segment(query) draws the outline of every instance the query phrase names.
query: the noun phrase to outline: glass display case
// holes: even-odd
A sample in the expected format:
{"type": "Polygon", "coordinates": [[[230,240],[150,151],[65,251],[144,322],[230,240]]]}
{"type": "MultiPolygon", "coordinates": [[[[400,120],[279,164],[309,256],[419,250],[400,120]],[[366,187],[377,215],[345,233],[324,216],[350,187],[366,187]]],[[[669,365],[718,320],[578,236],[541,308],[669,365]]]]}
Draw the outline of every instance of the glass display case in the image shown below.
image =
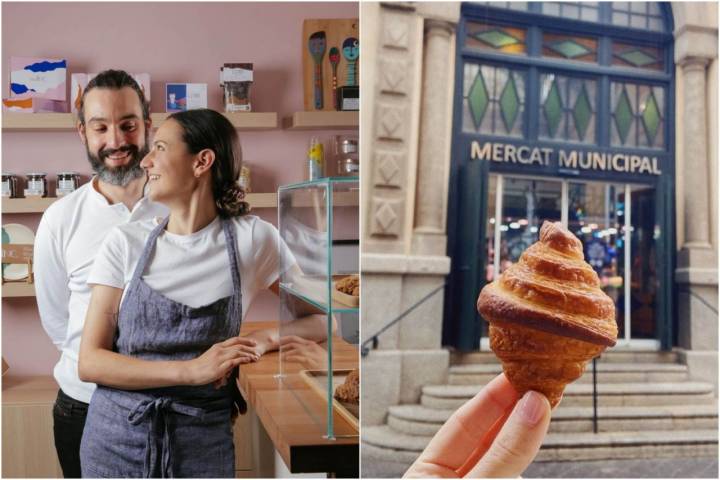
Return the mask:
{"type": "Polygon", "coordinates": [[[280,278],[280,383],[284,389],[290,390],[328,438],[352,437],[358,435],[359,411],[359,185],[357,177],[319,179],[280,187],[278,193],[278,227],[280,234],[282,272],[280,278]]]}

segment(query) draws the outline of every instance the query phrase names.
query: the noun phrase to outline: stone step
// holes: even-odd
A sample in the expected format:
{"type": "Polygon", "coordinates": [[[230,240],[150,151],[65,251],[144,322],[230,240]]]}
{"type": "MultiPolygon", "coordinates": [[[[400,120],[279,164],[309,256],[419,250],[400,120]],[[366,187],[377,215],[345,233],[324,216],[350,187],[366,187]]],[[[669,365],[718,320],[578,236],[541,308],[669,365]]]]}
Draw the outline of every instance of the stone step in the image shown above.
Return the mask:
{"type": "MultiPolygon", "coordinates": [[[[716,404],[712,384],[699,382],[664,383],[653,382],[651,383],[602,383],[598,385],[598,406],[648,406],[671,405],[699,405],[716,404]]],[[[480,391],[481,385],[430,385],[422,388],[421,404],[427,407],[439,409],[456,409],[480,391]]],[[[568,407],[573,406],[587,407],[592,405],[592,384],[585,384],[573,383],[566,387],[561,405],[568,407]]]]}
{"type": "MultiPolygon", "coordinates": [[[[618,349],[616,350],[608,350],[603,353],[597,362],[604,363],[679,363],[677,352],[673,351],[651,351],[618,349]]],[[[499,361],[492,351],[485,351],[483,352],[461,353],[455,352],[451,353],[450,365],[499,363],[499,361]]]]}
{"type": "MultiPolygon", "coordinates": [[[[657,430],[675,429],[680,430],[703,430],[718,429],[718,411],[714,405],[674,405],[672,406],[608,407],[598,407],[598,432],[657,430]]],[[[434,435],[455,410],[439,410],[417,405],[400,405],[390,407],[388,417],[388,426],[396,432],[414,435],[434,435]]],[[[589,407],[568,407],[561,404],[553,414],[549,432],[592,432],[593,426],[592,418],[593,410],[589,407]]]]}
{"type": "MultiPolygon", "coordinates": [[[[688,380],[688,370],[686,365],[667,363],[616,363],[598,362],[597,367],[597,383],[669,382],[679,382],[688,380]]],[[[451,366],[449,370],[449,385],[472,385],[485,384],[502,372],[502,366],[498,363],[465,364],[451,366]]],[[[585,374],[575,382],[579,383],[592,383],[592,364],[588,364],[585,374]]]]}
{"type": "MultiPolygon", "coordinates": [[[[663,430],[659,431],[649,430],[634,432],[580,433],[549,433],[546,437],[535,461],[541,462],[546,461],[601,460],[636,458],[655,458],[708,457],[717,455],[718,430],[663,430]]],[[[399,433],[385,426],[362,427],[362,462],[389,462],[399,471],[404,471],[411,465],[432,438],[431,436],[416,436],[399,433]]]]}

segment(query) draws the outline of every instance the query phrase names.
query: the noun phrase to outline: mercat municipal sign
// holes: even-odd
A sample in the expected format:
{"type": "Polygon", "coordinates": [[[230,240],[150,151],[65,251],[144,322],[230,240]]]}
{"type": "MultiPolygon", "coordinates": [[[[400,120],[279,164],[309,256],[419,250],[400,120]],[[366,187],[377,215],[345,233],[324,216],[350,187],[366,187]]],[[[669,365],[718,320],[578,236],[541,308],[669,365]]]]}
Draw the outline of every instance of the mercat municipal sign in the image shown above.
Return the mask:
{"type": "Polygon", "coordinates": [[[613,171],[617,172],[661,175],[662,171],[658,167],[658,158],[631,154],[556,149],[545,147],[518,146],[514,145],[494,142],[488,142],[481,144],[477,141],[471,141],[471,158],[498,162],[532,165],[548,166],[553,159],[559,168],[578,170],[613,171]]]}

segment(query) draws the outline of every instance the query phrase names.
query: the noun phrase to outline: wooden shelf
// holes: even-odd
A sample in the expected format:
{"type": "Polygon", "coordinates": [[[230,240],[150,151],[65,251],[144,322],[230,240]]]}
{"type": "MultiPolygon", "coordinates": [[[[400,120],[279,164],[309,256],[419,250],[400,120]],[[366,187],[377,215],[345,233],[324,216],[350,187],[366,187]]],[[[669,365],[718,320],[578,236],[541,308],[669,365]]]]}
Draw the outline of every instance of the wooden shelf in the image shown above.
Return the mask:
{"type": "Polygon", "coordinates": [[[2,298],[30,297],[34,297],[35,293],[34,284],[30,284],[17,282],[13,282],[11,283],[5,283],[1,285],[2,291],[2,298]]]}
{"type": "Polygon", "coordinates": [[[302,112],[296,112],[290,117],[284,118],[284,128],[292,130],[338,130],[359,129],[359,111],[304,111],[302,112]]]}
{"type": "MultiPolygon", "coordinates": [[[[57,200],[57,197],[36,198],[2,198],[2,214],[27,213],[43,213],[51,204],[57,200]]],[[[277,205],[277,193],[251,193],[246,196],[247,200],[253,208],[275,208],[277,205]]]]}
{"type": "MultiPolygon", "coordinates": [[[[69,113],[21,113],[3,112],[2,119],[2,130],[7,131],[70,131],[75,130],[76,115],[69,113]]],[[[278,127],[278,114],[274,112],[247,112],[243,113],[223,113],[238,130],[255,130],[274,129],[278,127]]],[[[155,127],[159,126],[168,115],[167,113],[151,113],[151,118],[155,127]]]]}
{"type": "MultiPolygon", "coordinates": [[[[229,119],[236,129],[243,130],[263,130],[276,129],[278,126],[278,115],[274,112],[246,112],[244,113],[223,113],[224,116],[229,119]]],[[[154,127],[157,128],[167,117],[169,113],[152,113],[151,117],[154,127]]]]}
{"type": "Polygon", "coordinates": [[[39,197],[30,197],[26,198],[2,198],[2,214],[15,213],[42,213],[53,203],[59,198],[55,197],[47,197],[43,198],[39,197]]]}

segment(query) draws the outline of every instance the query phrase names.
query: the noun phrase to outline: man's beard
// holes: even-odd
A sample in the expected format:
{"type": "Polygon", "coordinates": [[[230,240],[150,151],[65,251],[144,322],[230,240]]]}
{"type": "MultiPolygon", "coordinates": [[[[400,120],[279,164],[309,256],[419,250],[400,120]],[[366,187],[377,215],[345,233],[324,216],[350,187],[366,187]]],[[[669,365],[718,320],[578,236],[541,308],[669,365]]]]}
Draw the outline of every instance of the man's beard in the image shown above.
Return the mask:
{"type": "Polygon", "coordinates": [[[127,185],[132,181],[145,175],[145,171],[140,165],[141,160],[149,153],[147,138],[145,144],[142,149],[136,145],[128,145],[115,149],[107,149],[100,151],[98,155],[92,154],[86,145],[88,159],[93,169],[97,174],[99,179],[109,184],[123,187],[127,185]],[[130,152],[130,160],[128,164],[115,167],[110,167],[105,164],[105,158],[116,153],[123,153],[130,152]]]}

